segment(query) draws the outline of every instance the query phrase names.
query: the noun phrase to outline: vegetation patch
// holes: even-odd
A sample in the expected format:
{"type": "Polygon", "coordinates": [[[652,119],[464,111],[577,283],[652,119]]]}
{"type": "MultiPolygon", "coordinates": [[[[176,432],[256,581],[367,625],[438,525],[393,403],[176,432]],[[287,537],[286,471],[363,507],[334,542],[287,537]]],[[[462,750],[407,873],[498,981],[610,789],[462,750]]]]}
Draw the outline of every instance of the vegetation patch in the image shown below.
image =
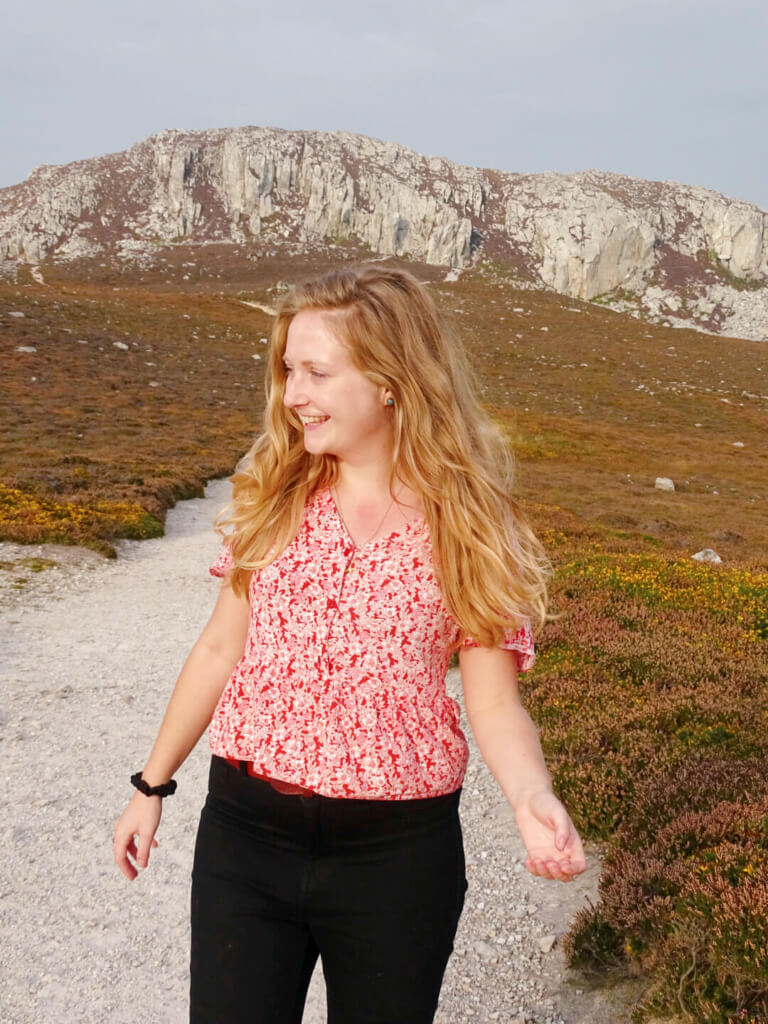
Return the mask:
{"type": "Polygon", "coordinates": [[[596,304],[610,307],[611,306],[617,304],[623,308],[627,307],[636,308],[639,304],[639,298],[636,293],[624,288],[618,287],[610,291],[593,297],[590,301],[596,304]]]}
{"type": "Polygon", "coordinates": [[[766,283],[764,279],[747,278],[738,276],[732,272],[726,263],[719,259],[715,250],[701,250],[696,255],[696,259],[702,264],[712,270],[721,281],[738,291],[754,291],[765,287],[766,283]]]}
{"type": "MultiPolygon", "coordinates": [[[[0,483],[0,529],[4,538],[19,543],[65,543],[86,545],[111,556],[115,554],[111,541],[121,538],[140,540],[160,536],[163,530],[162,524],[141,506],[130,502],[100,501],[86,503],[62,502],[28,493],[0,483]]],[[[29,559],[27,568],[35,572],[47,568],[50,564],[41,559],[29,559]]]]}
{"type": "Polygon", "coordinates": [[[768,640],[763,615],[768,601],[768,573],[751,567],[708,566],[679,560],[652,549],[628,553],[610,531],[586,548],[573,530],[557,547],[557,574],[553,594],[560,616],[546,627],[538,663],[527,684],[527,705],[539,726],[556,787],[584,835],[604,841],[607,849],[598,904],[579,913],[565,942],[571,966],[601,977],[642,976],[648,984],[635,1018],[648,1021],[662,1013],[700,1024],[768,1021],[768,716],[765,699],[768,682],[768,640]]]}
{"type": "Polygon", "coordinates": [[[57,566],[57,562],[53,560],[40,558],[30,558],[21,560],[21,564],[30,571],[34,573],[38,573],[57,566]]]}

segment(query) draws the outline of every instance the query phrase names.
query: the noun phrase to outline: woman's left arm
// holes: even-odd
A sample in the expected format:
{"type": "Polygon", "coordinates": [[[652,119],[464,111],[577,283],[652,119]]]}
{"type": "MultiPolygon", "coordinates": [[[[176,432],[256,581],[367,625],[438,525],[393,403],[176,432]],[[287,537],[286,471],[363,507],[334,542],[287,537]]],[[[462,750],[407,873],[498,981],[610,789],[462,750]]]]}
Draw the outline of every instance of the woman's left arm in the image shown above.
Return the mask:
{"type": "Polygon", "coordinates": [[[525,866],[533,875],[567,882],[585,870],[586,864],[581,840],[565,808],[554,794],[535,725],[521,703],[518,685],[515,652],[499,648],[465,647],[458,651],[466,711],[481,754],[515,812],[517,824],[528,854],[525,866]]]}

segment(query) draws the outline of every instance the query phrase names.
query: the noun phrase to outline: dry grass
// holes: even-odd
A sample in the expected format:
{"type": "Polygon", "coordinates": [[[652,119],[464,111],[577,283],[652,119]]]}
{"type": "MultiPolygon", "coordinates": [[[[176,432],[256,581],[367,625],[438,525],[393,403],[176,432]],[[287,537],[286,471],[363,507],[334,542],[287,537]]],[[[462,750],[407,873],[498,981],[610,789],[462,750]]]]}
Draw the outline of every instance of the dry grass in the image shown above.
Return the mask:
{"type": "MultiPolygon", "coordinates": [[[[765,504],[768,493],[768,450],[764,443],[768,404],[768,360],[761,344],[648,326],[629,317],[549,293],[521,290],[492,270],[468,272],[455,284],[445,284],[442,269],[408,264],[426,281],[471,348],[488,407],[506,428],[520,455],[520,491],[523,498],[569,508],[583,517],[614,528],[656,536],[677,550],[714,546],[726,556],[750,560],[764,558],[765,504]],[[654,491],[653,480],[660,475],[675,479],[675,494],[654,491]]],[[[341,250],[319,257],[268,258],[255,263],[230,247],[177,246],[159,250],[151,271],[96,264],[42,267],[46,283],[0,284],[0,311],[23,311],[24,320],[0,313],[0,337],[6,395],[0,422],[4,440],[0,478],[20,490],[65,501],[112,499],[138,503],[159,520],[176,498],[196,492],[205,478],[228,473],[258,428],[263,401],[263,364],[251,357],[265,351],[259,340],[269,332],[269,317],[240,300],[275,302],[274,285],[351,258],[341,250]],[[36,347],[34,355],[16,352],[18,345],[36,347]]]]}

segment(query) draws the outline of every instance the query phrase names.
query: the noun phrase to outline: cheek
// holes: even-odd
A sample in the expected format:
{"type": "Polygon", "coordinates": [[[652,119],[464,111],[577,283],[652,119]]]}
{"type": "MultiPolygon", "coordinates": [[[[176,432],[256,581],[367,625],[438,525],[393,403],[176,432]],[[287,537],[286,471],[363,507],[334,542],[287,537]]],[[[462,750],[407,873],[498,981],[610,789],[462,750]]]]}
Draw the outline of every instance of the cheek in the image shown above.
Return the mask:
{"type": "Polygon", "coordinates": [[[360,427],[371,432],[378,430],[381,426],[384,419],[381,415],[379,408],[375,405],[367,402],[358,404],[356,412],[356,420],[360,427]]]}

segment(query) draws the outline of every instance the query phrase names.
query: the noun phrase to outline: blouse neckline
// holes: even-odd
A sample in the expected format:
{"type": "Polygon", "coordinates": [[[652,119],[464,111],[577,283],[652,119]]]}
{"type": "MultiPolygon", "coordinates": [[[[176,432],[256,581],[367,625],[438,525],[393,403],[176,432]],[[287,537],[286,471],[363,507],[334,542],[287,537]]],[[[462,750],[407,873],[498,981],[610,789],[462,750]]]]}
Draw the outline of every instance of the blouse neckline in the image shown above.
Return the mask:
{"type": "Polygon", "coordinates": [[[405,522],[401,527],[373,539],[361,546],[357,545],[349,532],[339,511],[329,485],[323,489],[322,494],[332,515],[335,519],[341,532],[349,544],[358,551],[365,551],[381,543],[392,539],[403,534],[419,531],[425,522],[424,514],[418,514],[405,522]]]}

